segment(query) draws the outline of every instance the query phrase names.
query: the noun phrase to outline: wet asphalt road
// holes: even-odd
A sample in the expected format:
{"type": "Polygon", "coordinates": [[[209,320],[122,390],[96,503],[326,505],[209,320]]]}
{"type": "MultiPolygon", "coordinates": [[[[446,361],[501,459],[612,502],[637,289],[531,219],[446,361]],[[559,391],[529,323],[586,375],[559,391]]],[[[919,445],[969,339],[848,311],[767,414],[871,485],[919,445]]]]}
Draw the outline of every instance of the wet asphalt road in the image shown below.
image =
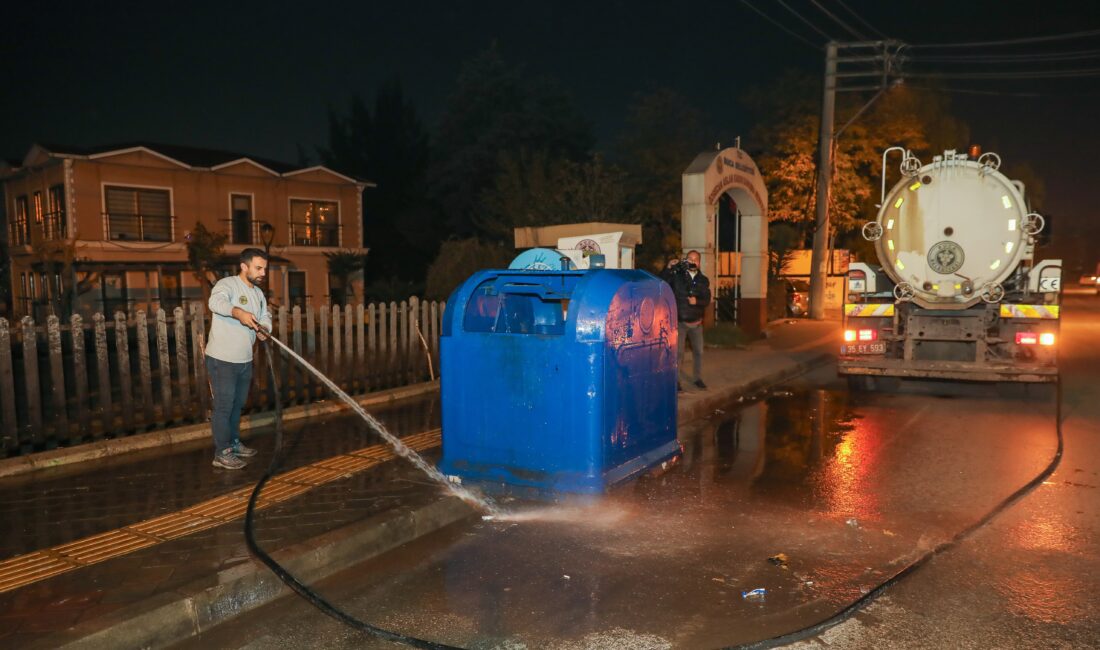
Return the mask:
{"type": "MultiPolygon", "coordinates": [[[[733,404],[706,423],[681,432],[685,462],[664,477],[636,481],[595,504],[569,504],[548,510],[528,503],[511,506],[531,513],[529,521],[462,523],[315,585],[330,600],[371,624],[460,647],[599,648],[722,647],[787,633],[825,618],[981,516],[1047,466],[1056,448],[1055,411],[1052,400],[999,397],[995,390],[951,390],[952,396],[849,394],[828,367],[747,407],[733,404]],[[765,587],[764,599],[744,599],[742,590],[765,587]],[[786,562],[768,562],[781,552],[786,562]]],[[[1063,329],[1066,385],[1066,455],[1058,472],[1044,485],[956,548],[936,559],[848,621],[801,647],[1094,647],[1100,644],[1100,616],[1093,605],[1100,567],[1097,508],[1100,460],[1100,390],[1093,386],[1099,354],[1089,347],[1100,338],[1100,302],[1073,302],[1063,329]]],[[[344,628],[297,598],[285,598],[191,640],[185,647],[389,647],[344,628]]]]}

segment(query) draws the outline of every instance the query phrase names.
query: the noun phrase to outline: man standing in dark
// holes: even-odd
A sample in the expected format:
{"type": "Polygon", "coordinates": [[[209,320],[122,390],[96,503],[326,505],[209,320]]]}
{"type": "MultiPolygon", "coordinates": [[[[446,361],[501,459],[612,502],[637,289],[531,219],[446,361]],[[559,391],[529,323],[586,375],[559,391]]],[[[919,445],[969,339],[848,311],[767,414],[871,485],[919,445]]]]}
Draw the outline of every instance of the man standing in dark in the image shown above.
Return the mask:
{"type": "Polygon", "coordinates": [[[675,266],[671,264],[662,275],[671,286],[677,302],[678,318],[678,349],[679,364],[682,368],[686,349],[685,343],[690,342],[693,354],[693,384],[702,390],[707,388],[701,377],[703,352],[703,318],[705,311],[711,300],[711,293],[708,279],[700,270],[701,255],[696,250],[688,253],[685,261],[675,266]]]}
{"type": "Polygon", "coordinates": [[[244,467],[246,462],[240,459],[256,455],[256,451],[240,442],[239,427],[240,414],[249,392],[252,374],[253,349],[257,335],[264,337],[263,331],[271,331],[272,320],[263,291],[258,285],[264,283],[268,259],[264,251],[257,248],[247,248],[242,251],[237,275],[224,278],[214,286],[208,304],[213,314],[209,340],[205,350],[205,362],[213,393],[213,413],[211,423],[215,446],[214,467],[236,470],[244,467]]]}

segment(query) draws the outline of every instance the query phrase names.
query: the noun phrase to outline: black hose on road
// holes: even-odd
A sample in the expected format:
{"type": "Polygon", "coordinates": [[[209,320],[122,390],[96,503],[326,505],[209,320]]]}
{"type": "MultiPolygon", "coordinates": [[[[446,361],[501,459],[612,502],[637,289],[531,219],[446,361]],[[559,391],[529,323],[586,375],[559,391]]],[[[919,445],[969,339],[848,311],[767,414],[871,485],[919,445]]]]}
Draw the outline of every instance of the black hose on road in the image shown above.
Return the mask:
{"type": "Polygon", "coordinates": [[[272,458],[263,476],[259,479],[250,496],[245,516],[244,533],[247,545],[251,552],[283,582],[295,592],[324,613],[352,628],[376,638],[429,650],[462,650],[455,647],[429,641],[387,630],[365,622],[336,607],[299,580],[260,547],[254,536],[254,513],[258,496],[269,479],[281,468],[283,460],[283,432],[282,409],[279,386],[270,345],[264,345],[275,397],[275,444],[272,458]]]}
{"type": "Polygon", "coordinates": [[[1063,455],[1064,443],[1062,427],[1062,386],[1060,376],[1055,385],[1057,450],[1048,465],[1035,477],[1003,500],[984,516],[955,535],[951,539],[936,546],[855,601],[829,617],[815,624],[790,633],[764,640],[732,646],[727,650],[759,650],[778,647],[813,637],[845,621],[883,594],[887,589],[913,574],[932,559],[956,547],[969,536],[987,524],[1005,510],[1013,505],[1048,478],[1057,468],[1063,455]]]}
{"type": "MultiPolygon", "coordinates": [[[[936,546],[855,601],[824,620],[796,631],[768,639],[732,646],[728,650],[759,650],[778,647],[813,637],[845,621],[879,597],[888,589],[910,576],[935,557],[952,549],[1029,493],[1049,477],[1057,468],[1063,455],[1064,443],[1062,427],[1062,386],[1060,377],[1055,385],[1057,450],[1051,460],[1043,471],[1003,500],[977,521],[960,531],[949,540],[936,546]]],[[[264,345],[275,396],[275,447],[271,462],[251,493],[245,517],[244,531],[247,544],[251,552],[290,588],[324,613],[352,628],[376,638],[430,650],[463,650],[457,647],[425,640],[384,629],[365,622],[336,607],[299,580],[263,550],[255,540],[253,522],[255,506],[260,492],[268,480],[282,467],[283,437],[282,406],[270,345],[264,345]]]]}

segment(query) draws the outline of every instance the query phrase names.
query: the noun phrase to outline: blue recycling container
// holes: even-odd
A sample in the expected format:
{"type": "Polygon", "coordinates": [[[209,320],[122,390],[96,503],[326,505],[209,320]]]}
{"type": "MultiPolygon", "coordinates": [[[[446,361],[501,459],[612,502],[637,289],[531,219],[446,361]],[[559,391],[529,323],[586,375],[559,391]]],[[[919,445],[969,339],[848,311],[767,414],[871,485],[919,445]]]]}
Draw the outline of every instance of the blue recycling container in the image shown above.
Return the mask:
{"type": "Polygon", "coordinates": [[[474,274],[452,294],[446,306],[441,335],[441,367],[443,423],[443,473],[461,480],[508,484],[553,492],[600,493],[619,482],[680,455],[677,437],[677,342],[675,300],[668,285],[647,272],[635,270],[552,271],[488,270],[474,274]]]}

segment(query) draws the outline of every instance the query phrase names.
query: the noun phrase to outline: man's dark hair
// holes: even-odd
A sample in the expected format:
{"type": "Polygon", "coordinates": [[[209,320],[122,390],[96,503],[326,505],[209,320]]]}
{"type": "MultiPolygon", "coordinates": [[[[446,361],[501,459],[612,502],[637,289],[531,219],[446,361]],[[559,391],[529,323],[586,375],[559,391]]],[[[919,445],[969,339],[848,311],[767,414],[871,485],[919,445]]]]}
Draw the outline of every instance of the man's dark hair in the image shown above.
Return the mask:
{"type": "Polygon", "coordinates": [[[241,251],[240,256],[240,263],[247,264],[251,264],[252,258],[259,257],[268,262],[269,256],[265,251],[261,249],[253,247],[249,247],[241,251]]]}

